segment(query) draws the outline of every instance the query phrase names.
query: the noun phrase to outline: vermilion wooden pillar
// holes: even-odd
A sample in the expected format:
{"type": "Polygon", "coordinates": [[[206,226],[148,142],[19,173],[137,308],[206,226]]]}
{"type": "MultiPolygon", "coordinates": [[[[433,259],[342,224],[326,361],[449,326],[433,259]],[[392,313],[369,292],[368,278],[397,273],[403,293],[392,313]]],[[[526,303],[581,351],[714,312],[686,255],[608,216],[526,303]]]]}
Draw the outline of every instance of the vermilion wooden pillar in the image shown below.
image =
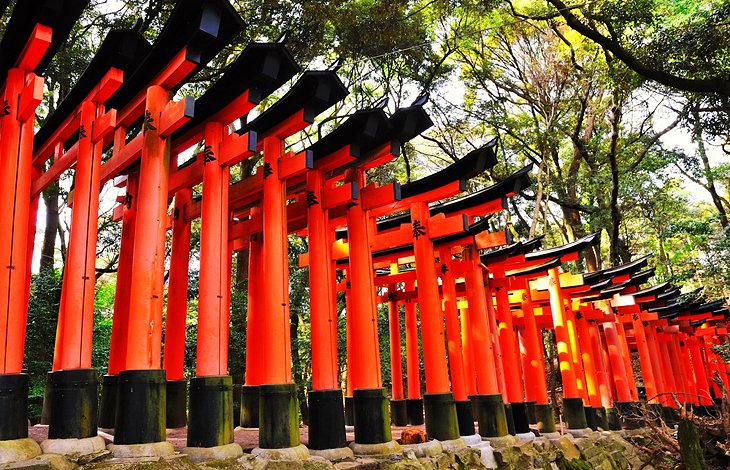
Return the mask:
{"type": "MultiPolygon", "coordinates": [[[[130,295],[130,286],[136,214],[137,210],[137,191],[139,174],[135,173],[127,174],[125,193],[122,197],[122,222],[113,315],[107,375],[103,376],[101,397],[99,403],[99,427],[109,429],[114,428],[118,385],[118,375],[120,371],[125,369],[130,295]]],[[[120,128],[115,133],[115,152],[124,142],[126,129],[120,128]]]]}
{"type": "MultiPolygon", "coordinates": [[[[371,238],[374,228],[374,221],[359,199],[348,206],[346,215],[349,252],[349,276],[351,296],[351,313],[348,326],[351,330],[349,336],[354,354],[350,359],[347,373],[351,375],[354,403],[355,442],[368,444],[391,441],[389,408],[383,404],[387,401],[387,392],[382,388],[376,306],[372,256],[370,248],[371,238]]],[[[365,171],[361,168],[353,168],[346,172],[344,181],[356,183],[359,188],[366,188],[365,171]]],[[[409,398],[411,393],[409,381],[409,398]]]]}
{"type": "Polygon", "coordinates": [[[97,238],[102,144],[94,142],[94,123],[103,111],[103,107],[89,100],[80,105],[80,120],[78,132],[78,149],[74,179],[72,216],[58,321],[56,346],[50,383],[52,392],[49,398],[49,439],[84,438],[96,436],[97,416],[97,372],[91,368],[95,286],[96,276],[96,242],[97,238]],[[55,392],[65,388],[68,383],[84,383],[78,393],[55,392]]]}
{"type": "Polygon", "coordinates": [[[166,389],[167,393],[166,402],[166,424],[168,428],[176,428],[183,427],[187,424],[186,413],[187,386],[183,376],[184,370],[184,358],[186,333],[189,262],[191,235],[191,223],[185,220],[185,207],[191,200],[191,191],[188,187],[175,193],[172,227],[172,238],[168,284],[168,297],[165,321],[165,334],[163,364],[167,380],[166,389]]]}
{"type": "Polygon", "coordinates": [[[561,291],[559,273],[557,268],[548,270],[549,284],[550,305],[556,340],[557,351],[563,386],[564,396],[563,400],[566,419],[569,429],[584,429],[587,425],[583,403],[577,383],[577,376],[573,359],[573,350],[570,332],[569,317],[565,314],[569,308],[565,303],[561,291]]]}
{"type": "Polygon", "coordinates": [[[115,375],[125,368],[130,296],[129,298],[134,240],[135,224],[137,209],[137,191],[139,175],[136,173],[128,175],[122,217],[122,225],[120,243],[120,251],[117,274],[117,285],[115,291],[114,309],[110,347],[110,354],[108,370],[108,375],[115,375]]]}
{"type": "Polygon", "coordinates": [[[626,335],[623,323],[619,317],[617,317],[616,326],[619,342],[621,349],[625,368],[627,375],[627,381],[632,401],[638,401],[638,393],[633,371],[631,360],[631,355],[628,347],[626,335]]]}
{"type": "Polygon", "coordinates": [[[442,287],[443,309],[446,321],[447,344],[451,384],[455,399],[460,435],[473,435],[475,431],[474,426],[474,418],[468,391],[464,360],[464,351],[462,345],[462,333],[457,302],[456,282],[451,261],[452,255],[450,247],[439,248],[439,258],[441,262],[440,276],[442,287]]]}
{"type": "Polygon", "coordinates": [[[166,316],[164,354],[163,366],[168,381],[178,381],[183,379],[187,310],[188,274],[190,251],[191,226],[184,216],[185,205],[191,201],[191,190],[187,188],[179,191],[175,194],[172,228],[172,238],[168,284],[168,298],[166,316]]]}
{"type": "Polygon", "coordinates": [[[307,215],[309,258],[310,315],[312,358],[312,389],[308,395],[310,410],[310,434],[309,447],[315,449],[341,448],[346,446],[345,426],[342,391],[338,382],[337,327],[336,299],[331,248],[332,237],[329,228],[329,211],[324,208],[322,192],[324,188],[325,178],[323,172],[318,170],[312,170],[307,173],[307,215]]]}
{"type": "Polygon", "coordinates": [[[61,338],[57,343],[61,348],[55,352],[60,356],[54,358],[53,370],[78,369],[87,369],[91,367],[91,347],[93,328],[93,313],[96,253],[96,245],[101,155],[101,147],[93,144],[91,136],[94,121],[97,116],[97,106],[92,102],[86,101],[81,106],[81,121],[79,129],[79,148],[76,166],[72,218],[66,265],[64,271],[64,293],[59,315],[57,335],[61,338]]]}
{"type": "Polygon", "coordinates": [[[485,292],[484,277],[478,252],[474,246],[468,246],[464,248],[462,257],[465,267],[465,278],[469,309],[469,328],[468,332],[471,336],[469,341],[473,349],[474,366],[476,370],[477,394],[470,397],[474,405],[476,417],[479,424],[479,433],[484,437],[497,437],[507,435],[508,431],[503,399],[499,388],[495,366],[495,356],[492,343],[492,330],[488,320],[487,305],[493,301],[485,292]]]}
{"type": "Polygon", "coordinates": [[[542,338],[542,330],[537,326],[529,281],[524,279],[524,290],[522,301],[522,307],[524,322],[524,343],[527,361],[523,362],[523,366],[527,399],[535,402],[535,415],[537,427],[540,432],[555,432],[556,430],[552,406],[549,401],[547,388],[542,338]]]}
{"type": "MultiPolygon", "coordinates": [[[[390,362],[391,366],[391,398],[390,403],[391,419],[393,423],[398,426],[404,426],[408,424],[407,407],[404,391],[401,346],[401,335],[399,305],[396,299],[397,291],[396,284],[388,284],[388,298],[387,302],[389,329],[390,362]]],[[[397,273],[398,263],[391,263],[391,274],[397,273]]]]}
{"type": "MultiPolygon", "coordinates": [[[[27,410],[28,375],[22,373],[28,306],[30,263],[32,256],[34,232],[30,232],[34,210],[31,200],[31,183],[34,172],[32,164],[35,110],[42,98],[43,80],[27,70],[14,68],[9,70],[5,82],[2,98],[3,111],[0,115],[0,218],[3,222],[3,228],[0,232],[0,386],[6,394],[0,412],[3,418],[0,423],[0,440],[13,440],[28,437],[27,410]]],[[[37,24],[36,31],[40,28],[46,32],[38,59],[43,55],[50,42],[50,29],[37,24]]],[[[34,68],[36,61],[27,68],[34,68]]]]}
{"type": "Polygon", "coordinates": [[[170,91],[160,86],[150,86],[146,93],[145,116],[142,132],[142,147],[139,174],[137,211],[134,239],[134,247],[130,285],[130,299],[125,368],[120,374],[117,414],[115,420],[115,444],[136,444],[146,442],[159,442],[165,440],[165,424],[166,410],[161,404],[164,398],[165,374],[161,368],[162,312],[163,308],[166,228],[168,219],[167,214],[169,163],[169,139],[162,137],[159,131],[161,114],[170,99],[170,91]],[[152,425],[141,431],[140,424],[143,420],[152,425]],[[136,396],[145,396],[141,401],[136,396]]]}
{"type": "Polygon", "coordinates": [[[595,361],[596,378],[598,383],[598,390],[601,401],[601,405],[604,409],[612,406],[610,383],[606,364],[603,357],[603,349],[601,339],[600,331],[595,320],[588,320],[588,328],[591,351],[595,361]]]}
{"type": "Polygon", "coordinates": [[[697,392],[699,396],[700,405],[707,406],[713,405],[709,391],[709,383],[707,378],[706,371],[701,352],[701,340],[696,337],[691,337],[686,341],[688,341],[692,365],[697,383],[697,392]]]}
{"type": "MultiPolygon", "coordinates": [[[[406,363],[407,396],[408,412],[408,419],[409,423],[414,425],[423,424],[423,405],[421,395],[420,364],[418,342],[418,321],[415,301],[410,299],[404,302],[405,314],[406,363]]],[[[412,292],[416,289],[412,280],[405,283],[405,291],[412,292]]]]}
{"type": "Polygon", "coordinates": [[[414,241],[413,241],[418,283],[418,295],[421,314],[421,327],[427,392],[424,396],[424,403],[427,433],[434,438],[440,440],[450,440],[459,438],[459,430],[453,394],[450,387],[447,362],[445,351],[444,319],[440,300],[433,245],[428,230],[430,217],[428,204],[424,202],[416,202],[411,205],[410,212],[414,227],[414,241]],[[420,224],[423,228],[424,234],[415,229],[420,224]]]}
{"type": "Polygon", "coordinates": [[[203,190],[201,220],[200,276],[198,314],[198,333],[196,363],[196,377],[228,375],[228,340],[230,316],[227,306],[230,295],[228,288],[228,280],[230,276],[228,256],[228,203],[229,169],[220,165],[216,157],[219,153],[219,146],[223,136],[223,125],[219,123],[208,123],[205,128],[205,151],[203,171],[203,190]]]}
{"type": "MultiPolygon", "coordinates": [[[[244,386],[242,390],[240,423],[242,427],[255,428],[259,427],[259,399],[260,387],[263,383],[262,374],[262,361],[261,357],[264,352],[260,346],[261,330],[261,319],[264,314],[262,310],[263,303],[262,294],[262,284],[265,280],[261,274],[263,269],[262,262],[263,237],[260,232],[249,236],[248,281],[246,327],[245,369],[244,386]]],[[[250,213],[251,218],[260,217],[260,207],[252,207],[250,213]]]]}
{"type": "Polygon", "coordinates": [[[641,320],[639,312],[635,312],[632,316],[632,322],[634,339],[636,343],[641,367],[642,376],[646,392],[647,402],[651,404],[658,403],[658,391],[655,376],[643,323],[641,320]]]}
{"type": "MultiPolygon", "coordinates": [[[[530,432],[525,396],[524,386],[519,366],[514,365],[520,363],[517,346],[517,339],[515,333],[510,305],[508,288],[509,284],[505,278],[504,283],[495,289],[495,296],[497,311],[498,339],[502,355],[502,360],[505,388],[514,426],[515,434],[525,434],[530,432]]],[[[496,275],[503,276],[503,272],[497,271],[496,275]]]]}
{"type": "Polygon", "coordinates": [[[201,206],[200,267],[196,363],[196,376],[191,379],[190,390],[189,422],[187,436],[187,447],[217,447],[233,443],[233,381],[228,372],[228,347],[230,316],[230,256],[228,235],[229,219],[228,202],[229,168],[220,162],[220,148],[224,135],[224,124],[209,121],[204,128],[203,183],[201,206]]]}
{"type": "Polygon", "coordinates": [[[498,334],[498,324],[496,312],[494,305],[494,300],[492,280],[486,278],[484,284],[484,289],[486,300],[486,304],[487,320],[489,325],[494,325],[494,329],[490,331],[490,342],[493,349],[495,375],[496,373],[498,387],[506,407],[508,406],[509,400],[507,393],[505,380],[504,365],[498,334]]]}
{"type": "Polygon", "coordinates": [[[473,351],[472,336],[470,332],[470,316],[467,308],[463,308],[459,310],[459,315],[461,330],[461,338],[463,354],[462,356],[464,365],[467,397],[477,394],[477,388],[476,367],[474,362],[473,351]]]}
{"type": "Polygon", "coordinates": [[[645,336],[647,340],[647,345],[654,375],[654,379],[656,383],[658,402],[663,406],[669,406],[669,401],[667,393],[667,382],[665,378],[665,373],[661,359],[659,348],[655,332],[654,327],[648,324],[644,329],[645,336]]]}

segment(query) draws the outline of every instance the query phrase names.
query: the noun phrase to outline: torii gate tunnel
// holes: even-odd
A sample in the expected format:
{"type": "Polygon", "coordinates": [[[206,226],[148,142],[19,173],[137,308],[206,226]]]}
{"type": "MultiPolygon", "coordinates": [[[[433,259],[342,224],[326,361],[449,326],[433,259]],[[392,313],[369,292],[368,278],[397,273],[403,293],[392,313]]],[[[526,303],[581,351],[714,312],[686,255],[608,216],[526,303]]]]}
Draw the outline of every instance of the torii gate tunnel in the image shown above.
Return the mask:
{"type": "Polygon", "coordinates": [[[300,446],[297,392],[292,379],[289,298],[288,235],[306,236],[309,250],[298,261],[309,270],[312,387],[307,392],[310,410],[308,448],[318,450],[347,447],[345,424],[353,425],[357,445],[391,443],[391,425],[425,425],[429,437],[447,442],[477,433],[486,438],[557,430],[546,382],[543,332],[554,330],[565,420],[568,430],[629,428],[641,425],[638,411],[648,407],[669,421],[680,403],[702,410],[720,396],[719,380],[729,389],[728,367],[711,348],[727,342],[727,309],[722,302],[679,302],[679,289],[666,283],[641,289],[653,275],[646,256],[628,264],[587,274],[574,274],[564,268],[597,242],[598,233],[540,252],[541,240],[515,241],[511,232],[494,230],[496,215],[507,209],[507,200],[531,185],[530,166],[468,196],[466,182],[496,166],[496,139],[428,177],[402,185],[370,182],[368,172],[398,157],[402,146],[432,126],[423,97],[389,115],[382,106],[359,110],[307,148],[291,150],[286,142],[349,94],[334,70],[301,71],[283,42],[249,44],[200,98],[172,99],[178,89],[240,34],[244,23],[227,0],[179,0],[153,45],[134,30],[111,30],[74,87],[35,133],[35,113],[44,96],[43,72],[86,6],[87,0],[40,0],[16,3],[0,46],[0,78],[3,109],[0,123],[0,257],[0,441],[27,438],[28,376],[24,371],[24,347],[36,218],[40,193],[67,171],[73,174],[72,215],[52,366],[48,374],[43,416],[50,440],[95,437],[99,427],[112,429],[116,446],[164,442],[166,429],[187,426],[187,447],[208,448],[232,444],[235,424],[259,429],[259,448],[278,449],[300,446]],[[108,183],[120,188],[113,219],[122,225],[108,373],[101,380],[91,367],[96,249],[100,190],[108,183]],[[247,342],[232,349],[246,355],[246,371],[237,387],[228,372],[232,255],[248,249],[247,342]],[[184,365],[191,221],[200,218],[200,260],[195,377],[185,381],[184,365]],[[387,306],[392,389],[385,390],[381,375],[378,305],[387,306]],[[346,298],[347,379],[341,384],[337,352],[338,294],[346,298]],[[253,176],[231,184],[230,167],[255,157],[262,159],[253,176]],[[247,123],[246,114],[296,76],[289,90],[247,123]],[[401,354],[401,304],[405,318],[405,374],[401,354]],[[644,387],[635,382],[632,353],[636,352],[644,387]],[[182,164],[180,155],[193,147],[200,151],[182,164]],[[168,230],[173,241],[168,261],[164,250],[168,230]],[[245,124],[235,132],[232,124],[242,117],[245,124]],[[425,373],[423,384],[418,369],[422,357],[425,373]],[[202,184],[201,198],[191,189],[202,184]]]}

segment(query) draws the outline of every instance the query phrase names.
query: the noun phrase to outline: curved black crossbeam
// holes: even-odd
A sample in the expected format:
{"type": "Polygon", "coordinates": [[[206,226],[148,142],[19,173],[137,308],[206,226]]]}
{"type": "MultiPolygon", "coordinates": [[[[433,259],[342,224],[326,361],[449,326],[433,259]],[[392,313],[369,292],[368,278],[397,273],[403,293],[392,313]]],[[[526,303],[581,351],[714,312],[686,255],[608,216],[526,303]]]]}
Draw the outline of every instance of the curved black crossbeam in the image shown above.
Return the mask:
{"type": "Polygon", "coordinates": [[[540,236],[525,242],[519,241],[510,245],[500,248],[491,250],[485,253],[480,256],[481,262],[486,265],[492,263],[504,261],[509,257],[523,255],[541,247],[543,235],[540,236]]]}
{"type": "Polygon", "coordinates": [[[305,71],[288,93],[268,108],[253,121],[243,126],[238,132],[242,135],[250,131],[254,131],[261,135],[272,129],[292,116],[300,110],[304,110],[303,120],[311,124],[318,115],[347,96],[348,91],[335,72],[327,70],[328,71],[305,71]]]}
{"type": "Polygon", "coordinates": [[[548,270],[559,267],[561,263],[560,257],[556,257],[538,265],[510,270],[505,272],[505,277],[523,277],[540,276],[544,275],[548,270]]]}
{"type": "Polygon", "coordinates": [[[495,138],[485,145],[470,152],[462,158],[433,174],[410,183],[401,186],[401,198],[407,198],[433,190],[439,187],[458,180],[462,183],[462,187],[466,188],[466,181],[483,173],[497,163],[494,148],[498,142],[495,138]]]}
{"type": "Polygon", "coordinates": [[[228,0],[179,0],[171,14],[169,19],[156,39],[150,52],[133,73],[106,103],[108,107],[121,109],[142,90],[146,87],[155,76],[159,74],[182,49],[187,46],[190,59],[199,65],[186,77],[180,81],[180,84],[206,64],[238,35],[243,29],[243,22],[228,0]]]}
{"type": "Polygon", "coordinates": [[[596,232],[564,245],[536,252],[529,253],[525,255],[525,259],[530,261],[545,259],[551,259],[555,257],[561,257],[579,251],[581,251],[597,243],[599,239],[600,232],[596,232]]]}
{"type": "Polygon", "coordinates": [[[205,122],[213,115],[239,96],[248,90],[248,101],[257,104],[276,90],[300,71],[300,68],[286,47],[280,43],[250,43],[241,53],[238,57],[227,69],[221,78],[216,81],[195,103],[195,116],[173,134],[173,141],[205,122]]]}
{"type": "Polygon", "coordinates": [[[312,153],[315,162],[349,145],[351,155],[356,158],[363,156],[362,149],[370,146],[372,142],[384,142],[392,130],[392,125],[382,108],[373,108],[356,111],[336,128],[313,144],[309,148],[312,153]]]}
{"type": "Polygon", "coordinates": [[[723,300],[716,300],[702,304],[690,310],[690,314],[699,314],[709,312],[721,307],[725,304],[723,300]]]}
{"type": "Polygon", "coordinates": [[[653,256],[653,254],[648,254],[631,262],[618,266],[604,269],[589,273],[584,274],[584,280],[590,282],[598,279],[615,277],[634,273],[647,266],[649,258],[653,256]]]}
{"type": "Polygon", "coordinates": [[[437,213],[449,214],[455,212],[460,211],[501,198],[505,198],[512,194],[516,194],[533,184],[529,175],[532,170],[532,163],[499,182],[491,186],[465,197],[441,204],[435,207],[437,213]]]}
{"type": "MultiPolygon", "coordinates": [[[[77,22],[90,0],[17,0],[0,45],[0,82],[4,81],[7,73],[16,63],[36,25],[41,24],[52,28],[52,36],[51,43],[44,55],[33,71],[37,74],[42,74],[49,63],[68,36],[73,26],[77,22]]],[[[2,10],[6,9],[8,1],[4,1],[5,5],[2,10]]]]}
{"type": "Polygon", "coordinates": [[[34,138],[34,146],[36,150],[43,146],[59,127],[78,107],[111,68],[116,68],[121,70],[126,74],[133,70],[149,53],[151,49],[150,45],[139,32],[126,29],[122,30],[113,30],[109,32],[89,64],[77,82],[52,114],[48,116],[34,138]]]}
{"type": "Polygon", "coordinates": [[[635,274],[631,276],[627,285],[636,287],[646,283],[650,278],[654,276],[655,272],[655,268],[650,268],[635,274]]]}
{"type": "Polygon", "coordinates": [[[657,285],[641,290],[628,294],[636,298],[636,297],[655,296],[664,292],[671,287],[670,283],[667,281],[657,285]]]}

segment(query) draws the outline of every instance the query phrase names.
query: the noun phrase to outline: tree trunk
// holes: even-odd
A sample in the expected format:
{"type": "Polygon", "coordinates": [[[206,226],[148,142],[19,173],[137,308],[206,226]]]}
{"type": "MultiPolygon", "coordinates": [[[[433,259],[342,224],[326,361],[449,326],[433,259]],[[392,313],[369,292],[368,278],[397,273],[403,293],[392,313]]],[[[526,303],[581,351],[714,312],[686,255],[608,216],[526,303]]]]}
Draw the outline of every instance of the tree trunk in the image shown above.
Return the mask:
{"type": "Polygon", "coordinates": [[[56,240],[58,233],[60,220],[58,199],[59,197],[59,188],[58,181],[54,181],[51,185],[44,190],[42,194],[46,211],[46,220],[40,258],[40,272],[48,272],[53,270],[54,266],[56,240]]]}
{"type": "Polygon", "coordinates": [[[718,211],[720,223],[723,228],[727,228],[729,224],[728,217],[722,199],[719,195],[716,188],[714,178],[707,154],[702,134],[701,124],[698,111],[693,111],[693,137],[697,145],[697,150],[703,164],[704,173],[707,183],[706,187],[712,198],[714,204],[718,211]]]}
{"type": "Polygon", "coordinates": [[[619,171],[617,159],[617,149],[619,133],[619,123],[621,119],[621,106],[614,96],[612,104],[611,117],[611,123],[612,131],[609,151],[608,155],[611,172],[611,190],[609,203],[611,219],[609,235],[610,245],[610,259],[613,266],[621,265],[620,232],[621,216],[618,205],[619,183],[619,171]]]}
{"type": "Polygon", "coordinates": [[[707,469],[697,427],[693,421],[688,416],[682,416],[679,421],[677,439],[679,444],[682,461],[686,470],[702,470],[707,469]]]}

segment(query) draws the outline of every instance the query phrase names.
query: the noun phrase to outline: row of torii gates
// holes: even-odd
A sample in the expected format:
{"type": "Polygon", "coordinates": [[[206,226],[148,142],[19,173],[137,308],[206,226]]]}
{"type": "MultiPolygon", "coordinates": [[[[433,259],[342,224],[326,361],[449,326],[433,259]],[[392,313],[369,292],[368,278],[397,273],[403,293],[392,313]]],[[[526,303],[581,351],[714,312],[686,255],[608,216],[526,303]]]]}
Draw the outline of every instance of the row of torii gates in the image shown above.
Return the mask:
{"type": "Polygon", "coordinates": [[[494,140],[431,176],[404,185],[368,183],[367,171],[396,158],[402,146],[432,125],[420,99],[388,116],[381,106],[359,110],[305,150],[289,152],[284,141],[312,124],[317,116],[345,98],[348,93],[334,71],[304,71],[284,96],[234,133],[229,126],[300,72],[283,43],[251,43],[199,99],[172,100],[175,91],[242,31],[243,23],[227,0],[178,0],[167,24],[152,46],[136,30],[111,30],[82,76],[38,131],[34,131],[35,111],[43,98],[43,72],[87,4],[86,0],[17,2],[0,45],[3,108],[0,131],[0,251],[0,441],[27,437],[28,378],[22,367],[36,217],[40,193],[64,172],[73,170],[72,216],[52,370],[49,374],[44,411],[50,439],[95,437],[98,427],[113,428],[115,445],[164,442],[166,427],[188,426],[188,447],[214,447],[233,443],[234,403],[240,403],[242,426],[258,427],[260,448],[277,449],[299,446],[297,394],[291,376],[287,235],[307,236],[309,251],[299,262],[310,269],[312,388],[309,392],[309,449],[333,449],[346,447],[345,423],[354,425],[356,444],[390,443],[391,426],[425,422],[429,437],[447,441],[476,433],[491,437],[557,429],[546,381],[543,330],[554,330],[562,384],[562,409],[568,429],[629,427],[639,425],[636,414],[644,402],[661,412],[683,405],[710,406],[728,385],[728,369],[711,348],[728,340],[725,325],[728,310],[721,302],[679,302],[679,289],[666,283],[642,289],[653,274],[646,256],[626,265],[587,274],[560,271],[598,241],[596,233],[559,247],[540,250],[540,239],[516,243],[508,233],[489,231],[490,216],[504,210],[508,199],[530,185],[530,166],[481,191],[442,203],[465,192],[467,181],[496,165],[494,140]],[[91,366],[97,224],[100,188],[111,181],[122,190],[114,216],[123,226],[108,371],[97,401],[98,376],[91,366]],[[232,251],[249,251],[249,275],[245,386],[235,388],[227,366],[232,251]],[[196,373],[188,386],[182,377],[191,222],[201,217],[196,373]],[[388,304],[392,387],[389,396],[381,381],[377,307],[388,304]],[[347,353],[345,399],[337,372],[337,294],[343,291],[346,299],[347,353]],[[255,175],[231,184],[230,166],[263,154],[255,175]],[[163,318],[166,232],[172,232],[166,314],[163,318]],[[646,397],[641,402],[630,356],[637,350],[646,397]],[[405,314],[406,372],[402,370],[400,318],[401,304],[405,314]],[[179,166],[177,156],[194,145],[204,149],[179,166]],[[425,373],[425,395],[419,377],[419,332],[425,373]],[[194,197],[191,188],[202,183],[202,197],[194,197]]]}

